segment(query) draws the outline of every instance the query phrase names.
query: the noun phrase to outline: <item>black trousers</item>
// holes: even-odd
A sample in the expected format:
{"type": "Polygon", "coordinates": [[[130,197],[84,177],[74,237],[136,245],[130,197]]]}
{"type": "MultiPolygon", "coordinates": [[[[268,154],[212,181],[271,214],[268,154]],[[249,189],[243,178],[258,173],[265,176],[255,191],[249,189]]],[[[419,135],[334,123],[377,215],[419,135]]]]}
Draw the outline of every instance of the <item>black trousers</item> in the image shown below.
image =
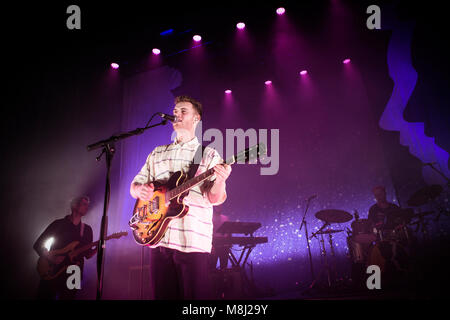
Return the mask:
{"type": "Polygon", "coordinates": [[[210,253],[185,253],[177,250],[161,247],[150,249],[150,270],[151,298],[158,300],[202,300],[213,299],[211,285],[209,263],[210,253]]]}
{"type": "Polygon", "coordinates": [[[226,246],[218,246],[214,247],[213,245],[212,249],[210,261],[210,268],[212,269],[216,269],[217,262],[219,259],[220,263],[220,269],[226,269],[228,265],[228,260],[230,247],[226,246]]]}
{"type": "Polygon", "coordinates": [[[41,279],[38,287],[37,294],[37,300],[75,300],[78,289],[73,289],[71,290],[67,288],[66,281],[67,277],[64,275],[52,280],[43,280],[41,279]]]}

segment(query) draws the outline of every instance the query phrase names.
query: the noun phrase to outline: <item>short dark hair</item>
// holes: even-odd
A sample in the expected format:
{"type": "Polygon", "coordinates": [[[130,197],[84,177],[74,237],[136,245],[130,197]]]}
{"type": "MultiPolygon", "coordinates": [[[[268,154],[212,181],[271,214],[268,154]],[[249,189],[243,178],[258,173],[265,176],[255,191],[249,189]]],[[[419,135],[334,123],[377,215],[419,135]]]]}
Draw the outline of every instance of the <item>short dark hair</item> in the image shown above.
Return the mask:
{"type": "Polygon", "coordinates": [[[385,194],[386,192],[386,190],[384,186],[379,185],[374,187],[373,186],[372,192],[374,193],[378,190],[380,190],[384,192],[385,194]]]}
{"type": "Polygon", "coordinates": [[[70,204],[71,210],[73,210],[80,205],[80,203],[84,200],[86,200],[89,204],[90,202],[90,198],[87,196],[79,196],[72,199],[70,204]]]}
{"type": "Polygon", "coordinates": [[[192,104],[194,108],[200,116],[201,118],[202,116],[202,109],[203,111],[202,105],[200,102],[193,98],[189,96],[183,95],[179,96],[178,95],[175,99],[175,104],[179,103],[180,102],[188,102],[192,104]]]}

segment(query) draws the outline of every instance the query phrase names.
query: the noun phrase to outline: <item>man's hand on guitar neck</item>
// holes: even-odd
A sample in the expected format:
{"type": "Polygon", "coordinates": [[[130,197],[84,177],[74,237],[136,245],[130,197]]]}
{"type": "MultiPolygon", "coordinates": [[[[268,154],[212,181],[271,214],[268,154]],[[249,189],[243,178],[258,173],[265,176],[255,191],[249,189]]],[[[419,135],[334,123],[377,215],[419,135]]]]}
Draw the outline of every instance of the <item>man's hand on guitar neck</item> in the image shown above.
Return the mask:
{"type": "Polygon", "coordinates": [[[138,198],[141,200],[145,201],[149,201],[152,197],[153,195],[154,187],[153,183],[147,184],[141,184],[133,183],[130,188],[130,194],[131,194],[133,198],[137,199],[138,198]]]}
{"type": "Polygon", "coordinates": [[[214,167],[214,173],[216,177],[216,180],[215,180],[217,184],[223,184],[227,180],[230,175],[232,170],[230,165],[226,164],[219,164],[214,167]]]}
{"type": "Polygon", "coordinates": [[[230,175],[232,170],[230,165],[224,164],[219,164],[214,167],[214,174],[216,178],[213,185],[208,193],[208,198],[211,203],[222,203],[226,198],[226,181],[230,175]]]}

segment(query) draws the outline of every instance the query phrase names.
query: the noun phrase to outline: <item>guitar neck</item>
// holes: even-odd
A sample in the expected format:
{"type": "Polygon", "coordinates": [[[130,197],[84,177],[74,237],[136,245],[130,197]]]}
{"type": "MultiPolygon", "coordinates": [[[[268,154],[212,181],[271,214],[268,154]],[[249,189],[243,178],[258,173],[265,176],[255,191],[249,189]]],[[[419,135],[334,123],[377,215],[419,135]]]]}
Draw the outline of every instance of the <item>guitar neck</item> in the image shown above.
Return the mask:
{"type": "MultiPolygon", "coordinates": [[[[214,167],[191,179],[179,186],[171,190],[166,192],[166,199],[171,200],[177,197],[210,177],[214,174],[214,167]]],[[[266,149],[265,144],[261,143],[250,148],[246,149],[242,151],[236,155],[234,155],[223,163],[230,165],[234,164],[238,161],[243,160],[243,162],[247,161],[251,159],[256,159],[258,156],[266,154],[266,149]]]]}
{"type": "MultiPolygon", "coordinates": [[[[76,256],[88,250],[94,246],[97,246],[99,244],[100,240],[96,240],[98,241],[92,242],[90,243],[85,245],[80,248],[77,249],[73,252],[75,253],[74,255],[76,256]]],[[[105,242],[107,240],[111,240],[109,239],[113,238],[109,236],[105,238],[105,242]]]]}
{"type": "Polygon", "coordinates": [[[99,241],[99,240],[96,241],[91,243],[83,246],[84,247],[79,248],[74,251],[74,255],[77,256],[85,251],[89,250],[91,247],[96,246],[98,245],[99,241]]]}
{"type": "Polygon", "coordinates": [[[166,197],[170,200],[171,200],[177,197],[183,193],[189,190],[210,177],[214,174],[214,170],[215,169],[211,168],[202,173],[179,186],[171,190],[166,193],[166,197]]]}

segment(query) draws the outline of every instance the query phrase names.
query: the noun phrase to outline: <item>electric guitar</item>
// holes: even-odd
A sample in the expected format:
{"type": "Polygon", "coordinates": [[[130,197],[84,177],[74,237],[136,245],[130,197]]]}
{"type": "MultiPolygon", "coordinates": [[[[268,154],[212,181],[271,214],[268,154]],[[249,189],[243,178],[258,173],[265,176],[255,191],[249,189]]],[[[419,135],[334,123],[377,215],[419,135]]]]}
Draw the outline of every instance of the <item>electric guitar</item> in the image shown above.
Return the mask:
{"type": "MultiPolygon", "coordinates": [[[[48,254],[49,257],[56,257],[60,256],[64,257],[63,261],[57,264],[54,263],[49,260],[48,257],[41,256],[38,260],[37,266],[37,270],[41,278],[45,280],[49,280],[54,279],[59,276],[62,272],[66,270],[69,265],[79,265],[81,260],[86,252],[94,246],[98,246],[99,240],[77,248],[79,241],[74,241],[69,244],[63,248],[50,251],[48,254]]],[[[104,240],[117,239],[128,234],[128,232],[122,232],[116,233],[106,237],[104,240]]]]}
{"type": "MultiPolygon", "coordinates": [[[[155,245],[162,239],[166,231],[171,220],[184,217],[190,208],[183,203],[183,199],[189,190],[210,177],[214,174],[214,169],[212,168],[193,178],[188,180],[188,175],[180,171],[173,173],[167,182],[163,184],[154,181],[154,192],[152,198],[148,201],[137,199],[133,210],[133,214],[129,222],[129,225],[133,231],[133,235],[136,243],[140,245],[150,246],[155,245]]],[[[265,144],[261,143],[250,148],[248,148],[233,156],[224,163],[231,165],[237,162],[247,162],[266,155],[267,150],[265,144]]]]}

